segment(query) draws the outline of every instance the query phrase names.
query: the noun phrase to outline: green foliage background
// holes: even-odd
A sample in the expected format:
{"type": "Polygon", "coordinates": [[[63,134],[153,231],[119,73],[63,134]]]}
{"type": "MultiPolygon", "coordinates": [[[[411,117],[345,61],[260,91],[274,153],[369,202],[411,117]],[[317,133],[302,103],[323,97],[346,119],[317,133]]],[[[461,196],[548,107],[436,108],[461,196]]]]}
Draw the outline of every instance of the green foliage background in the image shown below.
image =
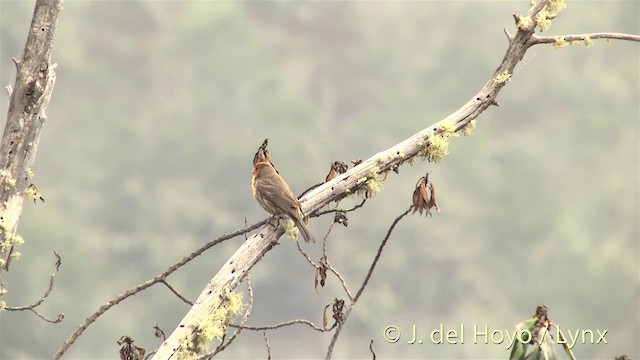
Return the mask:
{"type": "MultiPolygon", "coordinates": [[[[525,12],[529,2],[115,2],[67,1],[61,14],[54,53],[58,76],[36,160],[34,181],[43,192],[47,204],[27,204],[19,228],[27,243],[18,249],[24,255],[8,273],[9,305],[31,303],[42,295],[53,267],[53,250],[63,255],[63,264],[53,293],[39,310],[48,315],[66,314],[62,324],[50,325],[28,313],[1,313],[0,352],[2,358],[48,358],[86,317],[112,297],[160,272],[208,240],[266,217],[249,193],[252,154],[266,136],[278,168],[297,193],[323,179],[331,161],[369,157],[437,121],[461,106],[485,83],[502,58],[507,44],[501,28],[514,32],[513,11],[525,12]]],[[[473,137],[454,139],[444,163],[407,165],[388,177],[381,193],[350,218],[349,227],[334,229],[330,244],[331,259],[355,291],[391,221],[409,206],[414,183],[428,169],[437,186],[442,213],[428,219],[411,216],[398,226],[368,287],[345,328],[335,355],[340,358],[368,358],[370,338],[380,358],[507,358],[506,344],[473,344],[473,325],[510,331],[542,302],[550,305],[550,318],[569,330],[607,330],[607,345],[578,344],[574,350],[578,358],[611,358],[620,353],[639,358],[639,149],[640,59],[637,43],[596,41],[592,47],[571,47],[558,50],[541,46],[531,49],[498,99],[500,105],[482,114],[473,137]],[[432,345],[427,334],[442,323],[445,329],[465,326],[465,344],[432,345]],[[400,326],[403,338],[396,344],[385,343],[381,332],[388,325],[400,326]],[[413,323],[426,343],[407,345],[413,323]]],[[[343,295],[335,278],[317,295],[313,289],[313,272],[285,237],[251,272],[256,297],[250,324],[269,324],[293,318],[307,318],[321,325],[323,305],[343,295]]],[[[151,328],[156,323],[169,334],[189,308],[164,288],[154,287],[108,312],[82,336],[67,354],[70,359],[117,358],[117,339],[126,333],[148,350],[160,345],[151,328]]],[[[547,35],[606,31],[640,33],[638,1],[570,2],[553,24],[547,35]]],[[[13,83],[15,71],[10,59],[21,55],[34,3],[1,0],[1,84],[13,83]]],[[[330,337],[300,326],[268,333],[274,358],[323,358],[330,337]]],[[[239,238],[212,249],[171,279],[172,284],[192,300],[243,240],[239,238]]],[[[246,333],[224,353],[224,358],[261,358],[267,356],[261,333],[246,333]]],[[[310,224],[317,238],[322,238],[331,219],[319,219],[310,224]]],[[[7,95],[2,91],[0,107],[5,124],[7,95]]],[[[318,245],[309,250],[318,257],[318,245]]]]}

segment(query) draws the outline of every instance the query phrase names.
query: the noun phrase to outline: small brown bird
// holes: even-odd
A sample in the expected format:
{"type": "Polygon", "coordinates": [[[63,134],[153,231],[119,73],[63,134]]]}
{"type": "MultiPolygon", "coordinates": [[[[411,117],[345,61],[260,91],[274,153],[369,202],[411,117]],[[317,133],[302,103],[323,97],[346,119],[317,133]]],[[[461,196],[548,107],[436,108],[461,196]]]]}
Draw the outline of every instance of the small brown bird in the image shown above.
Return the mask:
{"type": "Polygon", "coordinates": [[[252,187],[253,195],[259,204],[271,215],[288,215],[294,222],[306,242],[314,243],[315,240],[303,220],[300,204],[288,185],[284,179],[277,173],[272,165],[268,162],[260,161],[255,164],[252,177],[252,187]]]}

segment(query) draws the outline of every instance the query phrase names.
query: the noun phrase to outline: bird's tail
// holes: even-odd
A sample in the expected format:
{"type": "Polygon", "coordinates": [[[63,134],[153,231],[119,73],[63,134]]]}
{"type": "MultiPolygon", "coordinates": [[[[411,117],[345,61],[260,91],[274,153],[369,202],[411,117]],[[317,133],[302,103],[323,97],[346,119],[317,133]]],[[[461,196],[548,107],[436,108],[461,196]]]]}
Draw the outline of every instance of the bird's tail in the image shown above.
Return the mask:
{"type": "Polygon", "coordinates": [[[296,226],[299,230],[301,234],[305,241],[311,243],[315,243],[315,240],[313,236],[306,225],[303,220],[295,219],[294,218],[294,222],[296,226]]]}

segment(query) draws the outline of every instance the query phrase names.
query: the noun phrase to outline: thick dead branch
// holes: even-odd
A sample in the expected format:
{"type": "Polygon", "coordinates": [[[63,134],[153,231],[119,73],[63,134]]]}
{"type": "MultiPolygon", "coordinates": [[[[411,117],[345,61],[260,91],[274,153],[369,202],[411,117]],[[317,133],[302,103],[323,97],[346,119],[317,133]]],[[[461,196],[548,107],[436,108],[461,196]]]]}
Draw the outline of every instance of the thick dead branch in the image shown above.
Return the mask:
{"type": "Polygon", "coordinates": [[[3,274],[8,271],[15,245],[20,244],[23,239],[16,234],[26,194],[40,136],[40,132],[46,117],[45,110],[48,105],[56,80],[55,65],[51,65],[51,55],[57,24],[58,15],[61,8],[62,0],[37,0],[29,32],[21,60],[14,59],[17,71],[15,83],[10,93],[7,120],[0,147],[0,294],[4,293],[3,274]]]}

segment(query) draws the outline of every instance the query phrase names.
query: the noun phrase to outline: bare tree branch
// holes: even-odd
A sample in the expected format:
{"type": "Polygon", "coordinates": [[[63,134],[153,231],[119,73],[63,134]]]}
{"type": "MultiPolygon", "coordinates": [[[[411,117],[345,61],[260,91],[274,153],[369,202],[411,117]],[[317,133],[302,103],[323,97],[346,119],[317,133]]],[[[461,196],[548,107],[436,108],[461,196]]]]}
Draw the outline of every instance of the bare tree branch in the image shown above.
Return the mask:
{"type": "Polygon", "coordinates": [[[352,212],[362,207],[368,199],[369,198],[363,198],[362,201],[351,208],[345,209],[330,209],[319,211],[316,212],[310,215],[310,217],[317,217],[330,213],[342,212],[345,213],[352,212]]]}
{"type": "Polygon", "coordinates": [[[193,302],[187,299],[165,280],[164,279],[162,280],[158,281],[163,284],[172,292],[179,298],[184,302],[192,306],[193,306],[193,302]]]}
{"type": "Polygon", "coordinates": [[[35,308],[42,304],[48,296],[49,296],[53,289],[55,277],[59,271],[61,264],[61,259],[59,255],[55,252],[54,253],[56,260],[54,267],[54,271],[51,275],[49,285],[47,289],[41,298],[33,304],[26,306],[13,307],[7,306],[4,310],[11,311],[30,311],[45,321],[52,323],[57,323],[61,322],[64,318],[64,314],[60,313],[56,319],[50,319],[39,313],[35,308]]]}
{"type": "Polygon", "coordinates": [[[332,353],[343,326],[350,314],[353,307],[361,296],[367,285],[380,258],[383,250],[393,231],[398,222],[412,211],[412,205],[409,208],[395,219],[389,228],[386,235],[380,245],[375,257],[365,278],[361,286],[353,299],[347,308],[344,315],[344,320],[339,322],[335,332],[332,338],[327,351],[326,360],[331,359],[332,353]]]}
{"type": "Polygon", "coordinates": [[[47,289],[41,298],[33,304],[25,306],[13,307],[7,306],[5,309],[8,311],[18,311],[31,310],[37,315],[46,320],[52,322],[58,322],[64,318],[63,314],[58,314],[58,321],[52,321],[48,320],[39,314],[34,310],[37,306],[41,305],[50,294],[53,288],[54,284],[55,277],[58,272],[61,265],[61,257],[55,251],[54,253],[56,260],[54,267],[54,271],[51,275],[49,285],[47,289]]]}
{"type": "MultiPolygon", "coordinates": [[[[306,259],[312,267],[316,268],[316,272],[324,271],[322,276],[326,276],[326,271],[322,270],[325,268],[333,273],[340,281],[342,286],[350,301],[352,301],[353,297],[344,279],[338,271],[329,263],[327,255],[327,244],[328,236],[332,229],[335,224],[335,222],[331,224],[329,229],[323,240],[323,255],[320,261],[320,265],[314,262],[306,252],[300,247],[300,242],[296,242],[296,245],[299,251],[306,259]]],[[[317,293],[317,284],[315,284],[316,290],[317,293]]],[[[318,275],[316,273],[316,281],[318,275]]],[[[320,285],[324,286],[324,282],[320,285]]]]}
{"type": "Polygon", "coordinates": [[[119,295],[102,306],[93,314],[89,317],[74,331],[57,352],[53,356],[54,359],[60,359],[62,356],[75,341],[86,329],[90,325],[99,317],[112,307],[129,297],[134,295],[154,285],[165,281],[167,277],[184,265],[191,261],[208,249],[225,241],[246,233],[251,231],[265,224],[268,220],[264,220],[249,227],[229,233],[209,242],[178,262],[171,266],[161,274],[119,295]]]}
{"type": "Polygon", "coordinates": [[[373,349],[373,344],[374,340],[372,339],[370,342],[369,348],[371,353],[372,353],[372,360],[376,360],[376,354],[374,350],[373,349]]]}
{"type": "Polygon", "coordinates": [[[620,33],[593,33],[589,34],[570,35],[548,36],[544,36],[532,35],[532,45],[555,43],[559,41],[571,42],[582,41],[586,41],[598,39],[607,39],[622,40],[640,42],[640,36],[628,34],[620,33]]]}
{"type": "Polygon", "coordinates": [[[267,351],[267,360],[271,360],[271,350],[268,338],[266,332],[263,332],[264,340],[265,340],[265,344],[267,351]]]}
{"type": "Polygon", "coordinates": [[[272,330],[297,324],[302,324],[307,325],[313,329],[317,331],[322,332],[330,331],[332,329],[324,329],[316,325],[312,322],[306,319],[295,319],[287,321],[276,324],[263,326],[244,326],[232,324],[229,324],[230,327],[234,327],[248,330],[259,331],[272,330]]]}

